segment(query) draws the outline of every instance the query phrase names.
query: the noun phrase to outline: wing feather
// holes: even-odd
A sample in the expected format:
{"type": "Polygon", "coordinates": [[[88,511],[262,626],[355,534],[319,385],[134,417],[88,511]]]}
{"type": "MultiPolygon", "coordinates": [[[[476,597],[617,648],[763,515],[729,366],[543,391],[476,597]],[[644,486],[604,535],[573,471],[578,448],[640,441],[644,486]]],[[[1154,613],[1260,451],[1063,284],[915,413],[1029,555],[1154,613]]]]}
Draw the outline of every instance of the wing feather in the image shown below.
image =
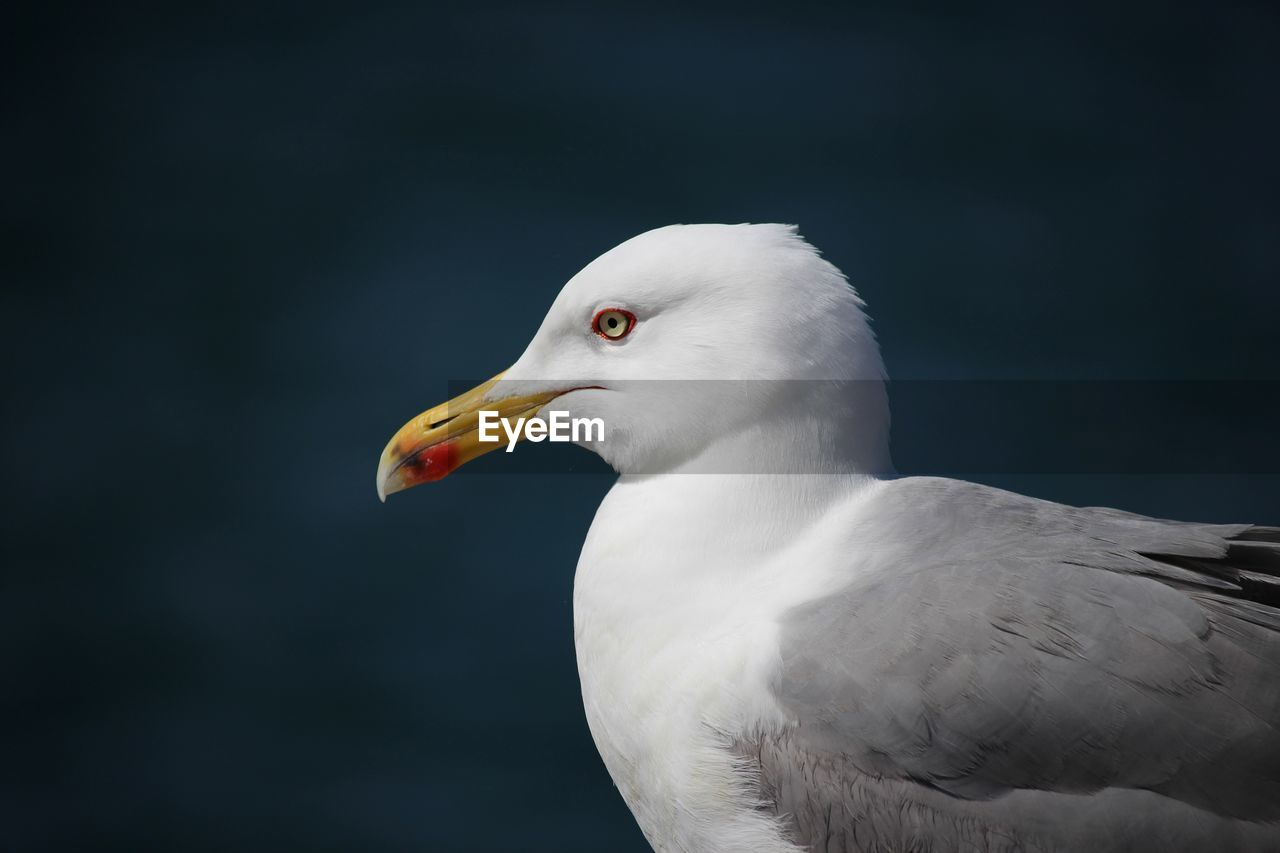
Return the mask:
{"type": "MultiPolygon", "coordinates": [[[[906,792],[925,789],[958,801],[994,801],[1022,791],[1089,796],[1114,790],[1150,792],[1210,821],[1267,822],[1280,820],[1280,546],[1280,528],[1169,522],[1106,509],[1066,507],[960,481],[915,477],[888,484],[851,540],[860,542],[856,579],[835,595],[798,607],[784,620],[778,698],[796,724],[767,750],[906,792]]],[[[783,802],[778,811],[800,813],[813,804],[783,802]]]]}

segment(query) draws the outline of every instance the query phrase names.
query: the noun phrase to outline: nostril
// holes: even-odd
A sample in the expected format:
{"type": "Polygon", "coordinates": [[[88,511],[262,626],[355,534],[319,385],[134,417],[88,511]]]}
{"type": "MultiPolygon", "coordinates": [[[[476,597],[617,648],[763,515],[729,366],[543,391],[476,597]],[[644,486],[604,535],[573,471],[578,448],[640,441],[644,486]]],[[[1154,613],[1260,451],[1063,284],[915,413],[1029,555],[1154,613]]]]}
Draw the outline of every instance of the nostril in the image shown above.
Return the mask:
{"type": "Polygon", "coordinates": [[[454,419],[457,415],[449,415],[437,421],[431,421],[428,428],[435,429],[449,422],[454,419]]]}

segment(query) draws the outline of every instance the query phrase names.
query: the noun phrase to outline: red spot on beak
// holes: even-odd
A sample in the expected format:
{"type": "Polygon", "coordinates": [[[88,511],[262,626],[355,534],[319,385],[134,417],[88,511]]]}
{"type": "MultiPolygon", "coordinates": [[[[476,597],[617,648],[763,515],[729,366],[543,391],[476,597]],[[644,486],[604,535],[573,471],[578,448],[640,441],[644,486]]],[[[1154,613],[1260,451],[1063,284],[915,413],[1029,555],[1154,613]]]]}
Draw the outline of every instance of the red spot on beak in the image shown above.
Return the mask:
{"type": "Polygon", "coordinates": [[[402,465],[402,476],[406,487],[442,479],[458,467],[457,453],[454,441],[447,441],[426,448],[415,454],[402,465]]]}

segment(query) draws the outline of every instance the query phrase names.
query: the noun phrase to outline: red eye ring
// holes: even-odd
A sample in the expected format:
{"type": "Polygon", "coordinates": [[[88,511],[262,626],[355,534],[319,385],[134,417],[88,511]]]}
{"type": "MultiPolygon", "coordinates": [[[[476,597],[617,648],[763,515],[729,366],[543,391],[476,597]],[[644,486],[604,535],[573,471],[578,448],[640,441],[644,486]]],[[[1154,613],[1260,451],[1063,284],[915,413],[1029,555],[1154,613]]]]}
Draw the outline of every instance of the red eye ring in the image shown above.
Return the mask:
{"type": "Polygon", "coordinates": [[[592,321],[592,328],[594,332],[604,339],[611,341],[617,341],[626,337],[634,328],[636,324],[636,316],[629,311],[618,308],[606,308],[597,312],[592,321]]]}

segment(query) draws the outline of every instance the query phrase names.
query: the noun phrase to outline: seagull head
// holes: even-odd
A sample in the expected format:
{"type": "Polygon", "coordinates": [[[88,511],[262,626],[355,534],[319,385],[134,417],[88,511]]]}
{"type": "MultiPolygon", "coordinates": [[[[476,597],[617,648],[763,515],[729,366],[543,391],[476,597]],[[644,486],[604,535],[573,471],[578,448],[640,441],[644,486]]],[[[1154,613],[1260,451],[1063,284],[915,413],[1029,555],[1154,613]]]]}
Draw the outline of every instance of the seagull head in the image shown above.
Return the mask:
{"type": "Polygon", "coordinates": [[[753,465],[764,459],[782,471],[796,470],[788,459],[818,470],[834,461],[860,469],[886,468],[888,419],[883,364],[861,301],[844,276],[789,226],[771,224],[665,226],[634,237],[594,260],[564,285],[520,359],[493,379],[408,421],[385,446],[376,477],[379,497],[442,477],[479,455],[507,446],[505,434],[481,426],[562,411],[567,419],[598,419],[604,429],[580,441],[624,474],[729,469],[747,459],[753,465]]]}

